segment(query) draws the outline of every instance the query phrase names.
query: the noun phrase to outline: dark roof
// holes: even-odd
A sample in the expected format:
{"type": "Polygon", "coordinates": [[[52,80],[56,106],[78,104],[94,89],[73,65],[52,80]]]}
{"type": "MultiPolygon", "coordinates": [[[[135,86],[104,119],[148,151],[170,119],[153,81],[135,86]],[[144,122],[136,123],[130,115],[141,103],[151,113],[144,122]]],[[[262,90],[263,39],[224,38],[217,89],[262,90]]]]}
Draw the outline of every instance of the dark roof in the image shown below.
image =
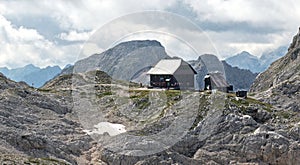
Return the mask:
{"type": "Polygon", "coordinates": [[[205,77],[210,77],[212,83],[217,87],[228,87],[229,85],[226,81],[224,75],[222,73],[218,72],[216,73],[210,73],[205,77]]]}

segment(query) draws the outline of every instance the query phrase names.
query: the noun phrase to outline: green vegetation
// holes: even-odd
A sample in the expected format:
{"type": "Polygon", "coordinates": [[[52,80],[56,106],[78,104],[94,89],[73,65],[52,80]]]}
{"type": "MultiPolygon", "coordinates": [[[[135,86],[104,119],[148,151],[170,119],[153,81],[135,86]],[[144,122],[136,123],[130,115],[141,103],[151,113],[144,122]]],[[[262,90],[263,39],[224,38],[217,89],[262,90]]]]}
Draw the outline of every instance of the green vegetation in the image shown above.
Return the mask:
{"type": "Polygon", "coordinates": [[[100,98],[105,96],[109,96],[113,94],[112,93],[111,91],[104,91],[106,92],[101,92],[96,94],[97,97],[100,98]]]}
{"type": "Polygon", "coordinates": [[[292,118],[292,114],[288,113],[290,112],[285,111],[281,111],[276,114],[284,118],[285,119],[290,119],[291,116],[292,118]]]}
{"type": "Polygon", "coordinates": [[[289,122],[292,123],[298,123],[300,121],[299,116],[300,115],[296,112],[289,110],[280,110],[282,111],[277,111],[275,115],[279,117],[279,118],[288,119],[289,122]]]}
{"type": "Polygon", "coordinates": [[[47,164],[56,165],[68,165],[65,163],[54,159],[48,158],[29,158],[28,161],[24,161],[24,164],[30,164],[45,165],[49,165],[47,164]]]}
{"type": "Polygon", "coordinates": [[[264,102],[262,102],[253,98],[249,97],[245,99],[240,99],[242,98],[236,99],[237,98],[233,95],[230,94],[226,97],[228,97],[227,105],[225,106],[229,106],[230,104],[230,103],[235,105],[240,109],[242,113],[249,113],[246,111],[249,111],[249,106],[254,105],[255,105],[268,112],[271,113],[274,118],[278,117],[278,119],[285,119],[292,123],[296,123],[300,121],[299,119],[299,115],[297,113],[290,110],[281,110],[279,111],[275,109],[272,105],[264,102]]]}
{"type": "Polygon", "coordinates": [[[264,110],[269,111],[267,112],[272,112],[272,108],[273,108],[271,104],[265,103],[258,100],[256,100],[252,98],[247,98],[246,100],[251,104],[255,104],[262,105],[264,110]]]}
{"type": "Polygon", "coordinates": [[[244,99],[235,100],[237,99],[231,99],[230,101],[239,107],[245,107],[249,106],[250,103],[246,100],[244,99]]]}
{"type": "Polygon", "coordinates": [[[151,103],[149,101],[149,96],[151,92],[156,92],[158,96],[156,97],[162,97],[160,98],[164,99],[166,98],[167,108],[173,105],[181,99],[181,92],[178,90],[172,90],[160,91],[142,90],[129,90],[130,98],[134,103],[138,109],[145,109],[150,106],[151,103]]]}
{"type": "Polygon", "coordinates": [[[23,155],[8,155],[2,154],[4,155],[0,155],[0,162],[3,164],[19,164],[36,165],[67,165],[67,163],[60,161],[56,159],[48,158],[39,158],[27,157],[23,155]]]}
{"type": "Polygon", "coordinates": [[[238,107],[241,108],[242,111],[246,110],[250,105],[259,105],[263,107],[263,109],[269,112],[272,112],[272,105],[260,101],[249,97],[245,99],[241,98],[236,99],[235,95],[233,94],[228,94],[227,96],[230,102],[234,104],[238,107]]]}
{"type": "Polygon", "coordinates": [[[149,96],[150,91],[148,90],[135,90],[131,89],[130,91],[129,89],[130,99],[139,99],[144,98],[149,96]]]}
{"type": "Polygon", "coordinates": [[[51,92],[52,90],[53,89],[43,88],[38,88],[37,90],[41,92],[51,92]]]}

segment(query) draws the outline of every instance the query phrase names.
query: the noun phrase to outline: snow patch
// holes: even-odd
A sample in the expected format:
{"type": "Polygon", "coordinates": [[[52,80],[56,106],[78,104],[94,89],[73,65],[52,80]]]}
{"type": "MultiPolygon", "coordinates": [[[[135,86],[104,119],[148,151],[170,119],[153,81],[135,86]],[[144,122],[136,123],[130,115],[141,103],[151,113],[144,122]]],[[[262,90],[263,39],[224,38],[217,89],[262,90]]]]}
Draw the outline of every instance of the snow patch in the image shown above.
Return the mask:
{"type": "Polygon", "coordinates": [[[94,125],[94,129],[92,130],[82,130],[85,132],[89,135],[96,134],[102,134],[107,133],[111,136],[115,136],[122,133],[126,132],[125,126],[121,124],[116,124],[108,122],[101,122],[96,125],[94,125]]]}

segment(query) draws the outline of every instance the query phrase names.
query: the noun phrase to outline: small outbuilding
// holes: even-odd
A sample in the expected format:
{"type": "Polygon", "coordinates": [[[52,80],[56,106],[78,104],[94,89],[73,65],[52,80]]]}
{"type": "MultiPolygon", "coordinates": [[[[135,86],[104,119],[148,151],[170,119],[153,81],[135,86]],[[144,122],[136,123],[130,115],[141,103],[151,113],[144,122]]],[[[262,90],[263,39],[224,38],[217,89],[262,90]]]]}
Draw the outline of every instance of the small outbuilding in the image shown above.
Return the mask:
{"type": "Polygon", "coordinates": [[[239,97],[247,98],[247,91],[245,90],[238,90],[240,91],[236,91],[236,96],[239,97]]]}
{"type": "Polygon", "coordinates": [[[147,72],[148,75],[150,75],[150,86],[152,87],[165,88],[170,89],[168,88],[179,89],[190,89],[194,90],[195,89],[194,85],[195,75],[197,73],[190,64],[189,64],[183,60],[178,58],[172,58],[170,59],[163,59],[159,61],[156,65],[147,72]]]}
{"type": "Polygon", "coordinates": [[[227,83],[223,74],[219,72],[215,72],[217,73],[211,73],[207,74],[204,78],[204,90],[216,90],[224,92],[229,92],[233,87],[227,83]]]}

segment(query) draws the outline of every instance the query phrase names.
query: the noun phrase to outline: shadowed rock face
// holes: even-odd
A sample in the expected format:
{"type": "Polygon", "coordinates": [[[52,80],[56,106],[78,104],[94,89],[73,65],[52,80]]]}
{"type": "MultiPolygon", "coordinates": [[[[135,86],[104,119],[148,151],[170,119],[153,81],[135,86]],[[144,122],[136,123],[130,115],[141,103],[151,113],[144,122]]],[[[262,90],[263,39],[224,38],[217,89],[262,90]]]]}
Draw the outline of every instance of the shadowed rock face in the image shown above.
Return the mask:
{"type": "Polygon", "coordinates": [[[226,79],[229,84],[233,85],[235,91],[236,90],[249,90],[257,75],[258,75],[257,73],[253,73],[249,70],[243,69],[241,69],[237,67],[233,67],[230,65],[225,62],[227,61],[222,61],[224,67],[226,79]]]}
{"type": "Polygon", "coordinates": [[[270,103],[278,106],[284,109],[291,109],[295,111],[299,111],[300,106],[299,99],[300,101],[300,96],[299,92],[300,88],[300,57],[299,59],[300,53],[300,31],[294,37],[292,42],[289,47],[288,52],[285,56],[272,63],[270,67],[264,72],[259,75],[254,82],[251,88],[252,92],[260,93],[259,98],[270,103]]]}

